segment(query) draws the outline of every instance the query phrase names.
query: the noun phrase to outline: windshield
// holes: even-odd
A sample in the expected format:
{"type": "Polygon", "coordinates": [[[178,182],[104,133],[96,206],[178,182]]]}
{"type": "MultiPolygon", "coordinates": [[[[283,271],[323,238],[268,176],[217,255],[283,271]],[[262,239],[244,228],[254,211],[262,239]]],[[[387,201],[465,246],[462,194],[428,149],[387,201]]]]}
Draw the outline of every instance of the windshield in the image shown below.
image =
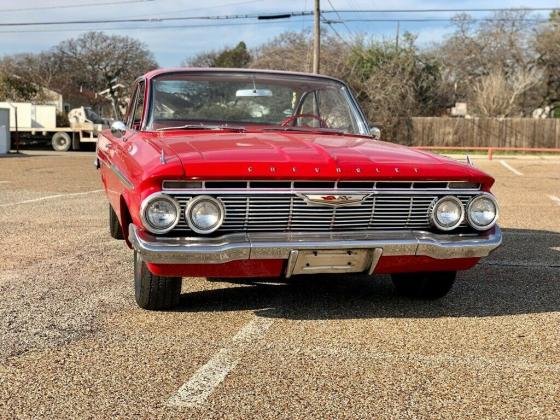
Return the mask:
{"type": "Polygon", "coordinates": [[[332,80],[302,76],[239,72],[218,72],[202,73],[180,73],[165,75],[155,78],[152,83],[151,108],[147,129],[159,130],[172,128],[215,127],[241,127],[248,129],[308,130],[367,135],[367,126],[360,114],[347,89],[342,83],[332,80]]]}

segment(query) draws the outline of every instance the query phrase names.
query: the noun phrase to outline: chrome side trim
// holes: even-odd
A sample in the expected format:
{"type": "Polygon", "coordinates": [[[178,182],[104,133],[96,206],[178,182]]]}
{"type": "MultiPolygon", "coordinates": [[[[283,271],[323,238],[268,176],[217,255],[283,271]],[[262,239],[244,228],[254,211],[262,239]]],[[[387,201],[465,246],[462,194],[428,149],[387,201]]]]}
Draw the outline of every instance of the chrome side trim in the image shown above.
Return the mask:
{"type": "Polygon", "coordinates": [[[127,189],[134,189],[134,186],[132,182],[122,173],[118,167],[110,163],[109,167],[115,174],[127,189]]]}
{"type": "Polygon", "coordinates": [[[117,166],[105,160],[98,157],[97,156],[98,161],[108,167],[117,177],[126,188],[129,189],[133,190],[134,186],[132,182],[123,174],[117,166]]]}
{"type": "Polygon", "coordinates": [[[166,264],[213,264],[250,259],[289,259],[293,250],[348,249],[380,249],[383,256],[426,256],[438,259],[485,257],[502,243],[502,232],[497,225],[493,232],[478,235],[466,234],[436,234],[425,231],[407,231],[401,232],[389,231],[367,232],[325,232],[311,233],[297,232],[287,233],[283,232],[273,233],[250,232],[229,234],[214,238],[198,237],[179,237],[175,238],[157,237],[139,229],[131,223],[129,229],[129,240],[134,248],[146,262],[166,264]]]}

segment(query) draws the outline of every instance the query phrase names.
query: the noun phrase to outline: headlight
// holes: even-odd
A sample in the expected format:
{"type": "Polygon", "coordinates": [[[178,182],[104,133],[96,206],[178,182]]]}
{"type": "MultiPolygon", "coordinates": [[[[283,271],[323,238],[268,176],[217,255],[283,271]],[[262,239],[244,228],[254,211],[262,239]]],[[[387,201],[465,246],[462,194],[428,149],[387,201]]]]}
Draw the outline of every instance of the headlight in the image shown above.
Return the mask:
{"type": "Polygon", "coordinates": [[[432,222],[438,229],[445,231],[449,231],[454,229],[460,225],[464,218],[464,208],[462,202],[457,198],[453,196],[445,196],[438,200],[433,207],[431,216],[432,222]]]}
{"type": "Polygon", "coordinates": [[[472,199],[469,204],[467,210],[467,216],[469,224],[476,230],[486,230],[495,225],[498,217],[498,207],[495,198],[489,194],[482,194],[472,199]]]}
{"type": "Polygon", "coordinates": [[[175,227],[179,220],[180,210],[179,204],[172,198],[162,193],[154,193],[148,197],[142,202],[141,209],[141,218],[145,228],[151,232],[157,234],[162,234],[168,232],[175,227]]]}
{"type": "Polygon", "coordinates": [[[209,196],[198,196],[191,199],[188,203],[185,212],[185,217],[190,228],[195,232],[203,234],[207,234],[216,231],[221,225],[224,218],[224,209],[223,204],[219,200],[209,196]]]}

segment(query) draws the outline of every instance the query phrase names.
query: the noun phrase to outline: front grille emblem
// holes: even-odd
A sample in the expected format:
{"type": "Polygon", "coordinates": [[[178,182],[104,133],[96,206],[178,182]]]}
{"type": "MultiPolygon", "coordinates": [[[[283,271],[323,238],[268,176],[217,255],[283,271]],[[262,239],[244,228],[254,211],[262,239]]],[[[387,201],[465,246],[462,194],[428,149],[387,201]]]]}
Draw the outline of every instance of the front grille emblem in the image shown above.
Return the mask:
{"type": "Polygon", "coordinates": [[[332,206],[336,206],[353,205],[361,203],[369,194],[301,194],[301,197],[305,199],[308,203],[313,204],[332,206]]]}

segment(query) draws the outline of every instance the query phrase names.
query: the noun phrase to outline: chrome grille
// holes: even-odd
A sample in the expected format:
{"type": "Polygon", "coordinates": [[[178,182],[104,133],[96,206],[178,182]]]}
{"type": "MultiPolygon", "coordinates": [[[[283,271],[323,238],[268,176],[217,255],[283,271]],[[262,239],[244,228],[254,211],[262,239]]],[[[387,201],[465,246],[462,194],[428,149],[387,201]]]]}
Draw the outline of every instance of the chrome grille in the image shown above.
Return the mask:
{"type": "MultiPolygon", "coordinates": [[[[270,231],[332,231],[355,230],[389,230],[430,229],[429,212],[432,204],[440,197],[450,194],[450,190],[418,194],[391,191],[390,193],[368,191],[373,194],[357,205],[333,207],[309,203],[294,193],[268,193],[247,191],[246,194],[220,192],[215,194],[209,189],[205,189],[196,194],[192,193],[166,192],[176,198],[182,209],[180,221],[174,231],[189,231],[184,214],[187,203],[191,197],[200,194],[210,195],[220,199],[223,203],[226,210],[224,222],[217,232],[270,231]]],[[[453,194],[466,204],[476,192],[464,194],[453,194]]]]}

